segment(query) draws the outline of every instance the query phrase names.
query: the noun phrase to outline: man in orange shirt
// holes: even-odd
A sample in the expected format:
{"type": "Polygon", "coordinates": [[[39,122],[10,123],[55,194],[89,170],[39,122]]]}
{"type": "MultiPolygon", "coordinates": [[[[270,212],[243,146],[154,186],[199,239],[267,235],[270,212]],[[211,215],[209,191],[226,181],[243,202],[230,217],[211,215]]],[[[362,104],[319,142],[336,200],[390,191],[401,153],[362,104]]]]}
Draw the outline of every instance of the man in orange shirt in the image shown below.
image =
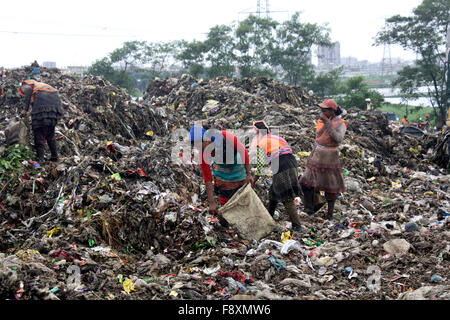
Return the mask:
{"type": "Polygon", "coordinates": [[[408,120],[406,115],[405,115],[402,120],[402,124],[404,125],[408,124],[408,120]]]}

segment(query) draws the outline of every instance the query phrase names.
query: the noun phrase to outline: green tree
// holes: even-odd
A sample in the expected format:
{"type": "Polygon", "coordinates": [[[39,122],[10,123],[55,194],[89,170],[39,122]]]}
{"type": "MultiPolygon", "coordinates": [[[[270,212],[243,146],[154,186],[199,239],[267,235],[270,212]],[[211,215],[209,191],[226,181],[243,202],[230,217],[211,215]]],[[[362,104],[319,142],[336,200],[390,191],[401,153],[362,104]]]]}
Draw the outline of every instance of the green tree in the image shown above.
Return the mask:
{"type": "Polygon", "coordinates": [[[135,76],[138,69],[143,62],[143,49],[146,42],[125,42],[121,48],[116,49],[105,57],[94,62],[88,69],[88,73],[93,75],[102,76],[113,84],[126,89],[131,94],[136,94],[136,88],[139,81],[135,76]]]}
{"type": "Polygon", "coordinates": [[[204,73],[205,67],[205,60],[204,56],[207,51],[207,46],[204,41],[199,41],[195,40],[190,43],[184,40],[179,43],[179,53],[174,57],[181,62],[186,71],[195,77],[199,77],[204,73]]]}
{"type": "Polygon", "coordinates": [[[272,51],[271,60],[273,65],[280,66],[283,70],[285,80],[294,85],[305,85],[310,82],[314,75],[311,58],[312,54],[311,50],[313,45],[331,45],[329,37],[329,30],[327,27],[309,23],[302,23],[300,20],[300,13],[296,12],[289,20],[284,22],[277,30],[277,38],[276,45],[272,51]]]}
{"type": "Polygon", "coordinates": [[[150,82],[152,82],[155,78],[155,76],[153,72],[147,68],[137,68],[130,70],[130,75],[134,85],[135,90],[133,91],[133,95],[136,96],[141,96],[146,90],[150,82]]]}
{"type": "Polygon", "coordinates": [[[116,85],[126,89],[129,93],[133,92],[135,86],[132,78],[129,71],[125,72],[113,67],[113,63],[109,57],[106,57],[96,61],[88,69],[88,74],[90,74],[98,76],[102,76],[114,85],[116,85]]]}
{"type": "Polygon", "coordinates": [[[224,76],[230,78],[234,77],[235,69],[236,56],[234,52],[236,45],[232,27],[224,25],[219,25],[210,29],[205,42],[207,52],[206,55],[206,60],[209,64],[207,71],[208,77],[213,78],[219,76],[224,76]]]}
{"type": "Polygon", "coordinates": [[[88,69],[88,74],[99,76],[103,76],[105,78],[109,81],[112,82],[116,75],[116,70],[112,67],[112,63],[110,59],[107,57],[103,58],[95,61],[88,69]]]}
{"type": "Polygon", "coordinates": [[[236,47],[237,63],[241,77],[254,77],[265,76],[272,77],[276,74],[270,64],[271,61],[272,51],[274,47],[276,29],[279,23],[269,18],[262,18],[252,15],[240,22],[235,31],[236,41],[236,47]]]}
{"type": "Polygon", "coordinates": [[[342,82],[340,79],[343,73],[343,66],[330,71],[326,73],[320,73],[314,76],[310,83],[307,86],[307,88],[313,91],[316,96],[323,97],[328,97],[336,95],[343,91],[341,87],[342,87],[342,82]]]}
{"type": "Polygon", "coordinates": [[[388,43],[393,44],[397,44],[408,50],[415,52],[419,56],[415,66],[402,71],[399,78],[395,83],[399,86],[405,95],[410,95],[413,90],[420,86],[428,86],[430,101],[433,107],[438,109],[439,117],[438,123],[442,125],[444,124],[449,103],[448,84],[445,79],[445,73],[448,68],[448,61],[445,60],[445,51],[446,37],[450,21],[450,0],[424,0],[421,4],[413,10],[413,15],[407,17],[396,15],[387,19],[385,28],[377,34],[375,41],[375,45],[379,45],[388,43]],[[408,79],[408,77],[414,77],[414,79],[408,79]]]}
{"type": "Polygon", "coordinates": [[[151,74],[152,78],[158,77],[171,76],[170,67],[176,62],[176,58],[179,53],[182,44],[181,41],[172,41],[170,42],[163,42],[149,43],[145,45],[144,56],[143,60],[145,64],[150,66],[151,74]]]}
{"type": "Polygon", "coordinates": [[[118,76],[115,80],[115,84],[130,90],[132,85],[131,77],[129,73],[129,68],[135,68],[143,64],[144,60],[145,41],[132,41],[130,42],[125,42],[121,48],[116,49],[108,55],[113,67],[115,66],[119,71],[118,76]]]}
{"type": "Polygon", "coordinates": [[[374,108],[380,107],[385,98],[379,93],[375,91],[370,89],[368,85],[364,82],[364,78],[361,76],[357,76],[348,79],[345,81],[340,93],[335,99],[338,104],[348,108],[356,107],[365,111],[366,107],[366,99],[370,98],[374,108]]]}
{"type": "MultiPolygon", "coordinates": [[[[401,95],[402,97],[402,101],[405,105],[405,115],[409,116],[409,109],[408,100],[415,100],[420,97],[420,92],[419,94],[418,88],[425,85],[421,76],[421,72],[420,68],[408,66],[400,70],[397,74],[397,78],[392,81],[392,86],[400,88],[401,95]]],[[[435,118],[438,118],[438,114],[436,112],[434,108],[435,118]]]]}

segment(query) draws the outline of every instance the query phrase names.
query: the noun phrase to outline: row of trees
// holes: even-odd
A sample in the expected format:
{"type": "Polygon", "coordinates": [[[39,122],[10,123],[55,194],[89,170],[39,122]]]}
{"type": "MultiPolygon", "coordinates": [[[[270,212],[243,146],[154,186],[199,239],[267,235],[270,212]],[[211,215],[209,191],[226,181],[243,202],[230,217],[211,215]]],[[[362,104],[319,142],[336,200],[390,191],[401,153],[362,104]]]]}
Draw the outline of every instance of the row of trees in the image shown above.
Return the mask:
{"type": "MultiPolygon", "coordinates": [[[[330,72],[317,74],[314,70],[311,59],[314,46],[330,46],[329,27],[302,22],[298,11],[288,20],[281,23],[268,18],[262,18],[252,15],[240,22],[229,25],[218,25],[211,28],[203,41],[194,40],[189,42],[184,40],[158,43],[139,41],[125,42],[121,48],[115,50],[105,57],[95,62],[89,69],[89,73],[104,76],[113,83],[124,87],[133,94],[144,91],[150,81],[158,77],[162,78],[189,73],[198,78],[213,78],[219,76],[231,78],[258,77],[265,76],[288,82],[314,91],[316,95],[323,97],[334,97],[343,106],[365,108],[365,99],[370,97],[375,107],[383,102],[383,97],[365,85],[361,76],[342,81],[342,69],[337,69],[330,72]]],[[[448,68],[448,62],[445,58],[445,40],[450,19],[450,0],[425,0],[413,12],[411,17],[394,16],[386,20],[386,27],[378,33],[374,45],[397,44],[408,50],[416,52],[419,57],[415,66],[404,68],[393,83],[394,87],[400,87],[405,98],[412,99],[418,97],[418,87],[428,86],[431,103],[435,108],[436,118],[443,122],[446,116],[450,95],[445,73],[448,68]]]]}
{"type": "Polygon", "coordinates": [[[262,18],[252,15],[239,23],[231,26],[221,25],[215,26],[210,29],[204,41],[195,40],[190,42],[183,40],[161,43],[150,43],[143,41],[125,42],[122,47],[115,50],[105,57],[95,62],[89,69],[89,73],[103,76],[113,83],[125,88],[133,94],[144,91],[150,81],[158,77],[163,78],[188,73],[199,78],[213,78],[220,76],[231,78],[258,77],[268,77],[281,80],[313,90],[317,95],[325,97],[358,93],[353,99],[337,98],[342,105],[364,107],[367,96],[377,103],[382,101],[382,97],[365,85],[362,78],[358,77],[345,82],[341,82],[342,69],[337,69],[327,73],[316,74],[312,62],[312,51],[314,46],[331,46],[328,27],[300,22],[300,13],[296,13],[287,21],[280,23],[269,18],[262,18]]]}
{"type": "Polygon", "coordinates": [[[116,49],[107,56],[95,62],[88,71],[93,74],[103,75],[113,82],[126,88],[140,87],[138,82],[146,82],[158,77],[162,77],[182,73],[189,73],[196,77],[209,78],[220,76],[231,78],[258,77],[263,76],[281,79],[295,85],[303,86],[310,83],[315,76],[311,59],[313,45],[319,45],[326,46],[331,45],[328,27],[300,22],[300,13],[296,12],[288,21],[281,23],[269,18],[262,18],[252,15],[239,23],[235,23],[231,26],[219,25],[212,27],[207,34],[206,40],[202,41],[195,40],[191,41],[180,40],[163,43],[148,43],[144,41],[125,42],[122,48],[116,49]]]}
{"type": "Polygon", "coordinates": [[[450,15],[450,0],[424,0],[418,7],[413,10],[413,15],[407,17],[396,15],[387,19],[385,28],[378,33],[375,41],[375,45],[390,44],[397,44],[406,49],[415,52],[418,58],[415,66],[405,68],[398,73],[397,79],[393,82],[393,86],[400,88],[405,100],[418,98],[419,87],[427,87],[430,100],[433,107],[438,124],[443,125],[445,121],[450,104],[449,60],[446,56],[446,39],[449,31],[450,15]]]}

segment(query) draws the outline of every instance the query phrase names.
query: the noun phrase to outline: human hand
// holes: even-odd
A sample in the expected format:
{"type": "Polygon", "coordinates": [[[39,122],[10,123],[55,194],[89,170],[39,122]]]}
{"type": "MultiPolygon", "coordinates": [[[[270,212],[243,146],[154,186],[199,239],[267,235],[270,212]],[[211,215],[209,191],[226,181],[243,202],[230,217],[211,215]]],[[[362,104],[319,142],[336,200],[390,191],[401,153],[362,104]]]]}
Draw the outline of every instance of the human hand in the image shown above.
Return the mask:
{"type": "Polygon", "coordinates": [[[210,203],[209,208],[209,213],[214,216],[217,216],[218,214],[218,207],[216,202],[214,201],[210,203]]]}
{"type": "Polygon", "coordinates": [[[254,186],[255,182],[254,178],[250,175],[252,174],[247,174],[247,176],[245,182],[245,183],[249,183],[252,187],[254,186]]]}
{"type": "Polygon", "coordinates": [[[261,176],[257,176],[253,177],[252,185],[251,183],[252,188],[254,188],[256,184],[260,177],[261,176]]]}
{"type": "Polygon", "coordinates": [[[329,118],[323,113],[320,114],[320,118],[324,123],[325,121],[325,123],[329,121],[329,118]]]}

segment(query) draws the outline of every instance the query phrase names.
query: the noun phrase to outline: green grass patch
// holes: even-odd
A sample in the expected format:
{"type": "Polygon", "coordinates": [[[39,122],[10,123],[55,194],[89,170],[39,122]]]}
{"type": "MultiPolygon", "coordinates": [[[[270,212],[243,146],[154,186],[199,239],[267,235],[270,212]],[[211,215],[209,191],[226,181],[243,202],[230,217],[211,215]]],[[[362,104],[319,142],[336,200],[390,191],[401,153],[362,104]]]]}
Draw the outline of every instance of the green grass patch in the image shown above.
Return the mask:
{"type": "Polygon", "coordinates": [[[427,113],[430,117],[430,122],[433,126],[436,125],[436,118],[432,107],[423,107],[409,106],[402,104],[385,104],[381,106],[382,112],[391,112],[396,113],[400,121],[407,113],[409,123],[415,122],[419,122],[420,118],[425,121],[427,113]]]}
{"type": "Polygon", "coordinates": [[[0,181],[2,181],[7,171],[17,171],[22,169],[22,162],[31,159],[35,154],[28,146],[17,144],[16,145],[12,145],[8,147],[0,157],[0,181]]]}

